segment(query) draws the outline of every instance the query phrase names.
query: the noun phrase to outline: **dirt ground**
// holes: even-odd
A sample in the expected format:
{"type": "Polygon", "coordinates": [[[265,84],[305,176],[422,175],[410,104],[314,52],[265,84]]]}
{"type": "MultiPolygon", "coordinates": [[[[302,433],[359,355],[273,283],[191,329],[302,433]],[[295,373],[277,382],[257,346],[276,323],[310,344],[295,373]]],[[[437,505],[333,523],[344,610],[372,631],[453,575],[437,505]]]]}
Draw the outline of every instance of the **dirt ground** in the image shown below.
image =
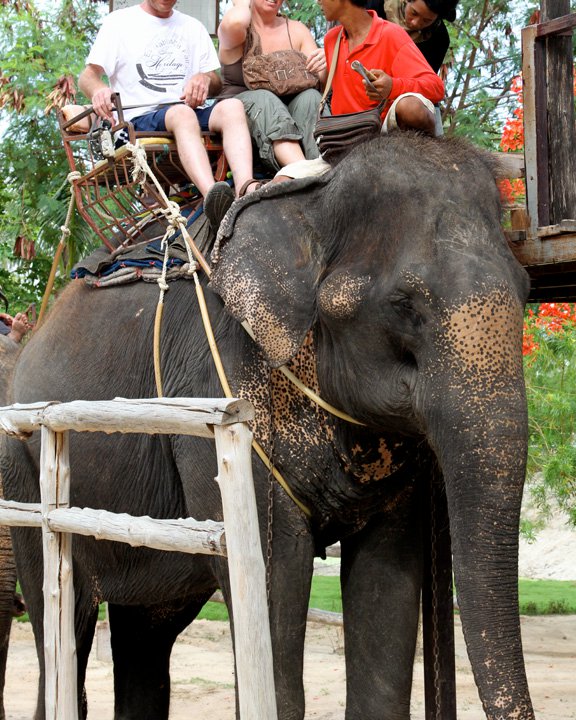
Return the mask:
{"type": "MultiPolygon", "coordinates": [[[[180,636],[172,655],[172,691],[171,720],[205,719],[216,720],[234,720],[234,681],[230,637],[227,623],[197,621],[180,636]]],[[[576,720],[576,615],[567,616],[521,617],[523,641],[529,684],[538,720],[576,720]]],[[[342,632],[340,628],[309,622],[305,654],[306,720],[344,720],[345,680],[342,632]]],[[[565,517],[558,514],[553,517],[533,544],[521,539],[519,563],[521,577],[576,581],[576,532],[567,526],[565,517]]],[[[7,720],[31,720],[35,706],[37,663],[30,624],[14,623],[8,661],[5,697],[7,720]]],[[[105,626],[101,624],[89,663],[87,685],[90,720],[113,720],[113,679],[105,626]]],[[[465,650],[458,616],[456,622],[457,703],[459,720],[484,720],[465,650]]],[[[422,668],[419,652],[414,677],[412,720],[424,720],[422,668]]],[[[316,563],[316,573],[335,574],[339,571],[339,560],[331,558],[316,563]]]]}
{"type": "MultiPolygon", "coordinates": [[[[209,718],[213,720],[234,720],[234,698],[232,660],[229,631],[226,623],[197,621],[179,638],[172,655],[172,691],[171,720],[189,720],[193,718],[209,718]]],[[[576,720],[576,616],[550,616],[546,617],[522,617],[522,629],[527,669],[536,715],[539,720],[576,720]]],[[[337,627],[308,623],[305,674],[307,704],[306,718],[321,720],[343,720],[345,691],[342,631],[337,627]]],[[[35,703],[36,657],[29,624],[14,623],[8,665],[5,703],[8,720],[31,720],[35,703]]],[[[112,664],[106,657],[108,647],[103,639],[99,646],[94,648],[89,665],[87,686],[89,702],[89,717],[99,720],[113,720],[112,664]]],[[[471,674],[458,621],[456,622],[458,720],[480,720],[484,718],[471,674]]],[[[415,669],[412,720],[423,720],[422,664],[420,659],[415,669]]]]}

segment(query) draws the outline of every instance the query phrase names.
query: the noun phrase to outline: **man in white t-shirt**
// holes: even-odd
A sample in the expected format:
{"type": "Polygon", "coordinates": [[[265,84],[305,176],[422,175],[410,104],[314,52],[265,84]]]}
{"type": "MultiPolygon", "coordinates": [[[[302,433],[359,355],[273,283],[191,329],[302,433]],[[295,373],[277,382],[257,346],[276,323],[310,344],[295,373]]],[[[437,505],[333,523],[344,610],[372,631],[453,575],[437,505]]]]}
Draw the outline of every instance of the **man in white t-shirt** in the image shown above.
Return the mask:
{"type": "Polygon", "coordinates": [[[124,117],[133,123],[137,131],[167,130],[174,134],[180,159],[189,177],[204,197],[204,209],[214,231],[235,197],[234,192],[226,182],[215,182],[209,160],[201,138],[201,129],[221,133],[225,152],[238,194],[255,189],[258,181],[252,181],[252,145],[242,102],[233,98],[220,101],[205,108],[206,99],[219,93],[221,82],[216,72],[220,66],[211,38],[202,23],[173,9],[177,0],[144,0],[140,5],[114,11],[105,17],[79,79],[79,87],[91,101],[95,112],[101,117],[112,121],[111,92],[119,92],[123,106],[141,105],[145,107],[124,111],[124,117]],[[104,74],[109,78],[110,87],[103,81],[104,74]]]}

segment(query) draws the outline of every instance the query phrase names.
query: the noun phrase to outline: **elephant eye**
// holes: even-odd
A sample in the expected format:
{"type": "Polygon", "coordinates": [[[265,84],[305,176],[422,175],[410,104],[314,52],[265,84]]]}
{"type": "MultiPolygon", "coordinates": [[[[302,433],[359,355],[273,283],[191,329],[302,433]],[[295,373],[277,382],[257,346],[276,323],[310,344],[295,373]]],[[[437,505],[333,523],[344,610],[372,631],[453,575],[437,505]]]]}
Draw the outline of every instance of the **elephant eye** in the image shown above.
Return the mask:
{"type": "Polygon", "coordinates": [[[423,322],[423,318],[415,307],[412,299],[408,296],[402,293],[403,294],[398,294],[390,298],[390,302],[395,312],[404,320],[409,322],[414,327],[420,326],[423,322]]]}

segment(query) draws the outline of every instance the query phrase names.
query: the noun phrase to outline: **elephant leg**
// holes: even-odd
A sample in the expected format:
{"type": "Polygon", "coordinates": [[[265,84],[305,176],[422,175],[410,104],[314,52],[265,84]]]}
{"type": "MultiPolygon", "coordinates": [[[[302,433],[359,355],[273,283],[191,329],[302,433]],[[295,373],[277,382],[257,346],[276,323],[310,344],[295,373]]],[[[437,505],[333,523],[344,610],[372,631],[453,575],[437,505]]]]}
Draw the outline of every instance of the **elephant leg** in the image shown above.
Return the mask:
{"type": "Polygon", "coordinates": [[[314,544],[307,522],[302,513],[279,486],[274,484],[274,509],[272,525],[272,549],[267,549],[267,543],[263,540],[264,555],[269,554],[269,610],[278,716],[278,720],[300,720],[304,719],[305,705],[303,678],[304,648],[308,607],[313,570],[314,544]]]}
{"type": "MultiPolygon", "coordinates": [[[[267,567],[267,584],[269,591],[269,613],[273,658],[278,720],[303,720],[305,711],[303,676],[305,634],[314,556],[314,544],[306,520],[300,511],[279,486],[274,485],[274,517],[272,527],[272,546],[269,550],[266,538],[266,512],[260,508],[259,516],[263,550],[267,567]]],[[[217,572],[218,580],[225,598],[231,620],[232,636],[234,640],[234,625],[226,563],[221,563],[217,572]]]]}
{"type": "Polygon", "coordinates": [[[5,681],[6,664],[7,660],[12,619],[14,612],[16,577],[16,569],[13,554],[9,528],[0,526],[0,720],[5,720],[5,714],[3,700],[5,681]]]}
{"type": "Polygon", "coordinates": [[[146,607],[109,604],[108,608],[111,634],[112,655],[114,664],[115,720],[168,720],[170,695],[170,676],[169,671],[171,650],[178,634],[194,620],[212,593],[211,590],[191,601],[146,607]]]}
{"type": "Polygon", "coordinates": [[[421,542],[418,521],[419,513],[413,491],[408,491],[391,512],[373,519],[364,529],[341,543],[341,573],[347,682],[346,720],[409,720],[413,666],[417,636],[422,575],[421,542]]]}

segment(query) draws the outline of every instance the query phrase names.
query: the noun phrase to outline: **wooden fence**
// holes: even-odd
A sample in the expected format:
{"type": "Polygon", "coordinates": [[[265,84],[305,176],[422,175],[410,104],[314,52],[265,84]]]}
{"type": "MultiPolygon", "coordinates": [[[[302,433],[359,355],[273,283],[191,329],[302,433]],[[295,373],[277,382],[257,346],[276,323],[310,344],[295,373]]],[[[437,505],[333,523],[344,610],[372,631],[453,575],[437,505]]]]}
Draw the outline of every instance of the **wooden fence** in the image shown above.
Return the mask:
{"type": "Polygon", "coordinates": [[[241,720],[275,720],[277,716],[265,582],[265,570],[260,541],[251,466],[251,433],[246,424],[253,416],[253,407],[244,400],[216,399],[163,398],[142,400],[119,399],[100,402],[41,403],[0,408],[0,432],[22,437],[36,430],[41,431],[40,504],[0,501],[0,525],[38,527],[42,529],[44,561],[44,620],[46,683],[46,720],[77,720],[77,682],[74,625],[74,594],[72,572],[71,533],[165,550],[227,556],[234,617],[236,669],[241,720]],[[68,430],[111,433],[183,434],[209,437],[215,439],[218,467],[217,479],[222,497],[224,522],[138,517],[98,510],[69,507],[70,474],[68,430]]]}

